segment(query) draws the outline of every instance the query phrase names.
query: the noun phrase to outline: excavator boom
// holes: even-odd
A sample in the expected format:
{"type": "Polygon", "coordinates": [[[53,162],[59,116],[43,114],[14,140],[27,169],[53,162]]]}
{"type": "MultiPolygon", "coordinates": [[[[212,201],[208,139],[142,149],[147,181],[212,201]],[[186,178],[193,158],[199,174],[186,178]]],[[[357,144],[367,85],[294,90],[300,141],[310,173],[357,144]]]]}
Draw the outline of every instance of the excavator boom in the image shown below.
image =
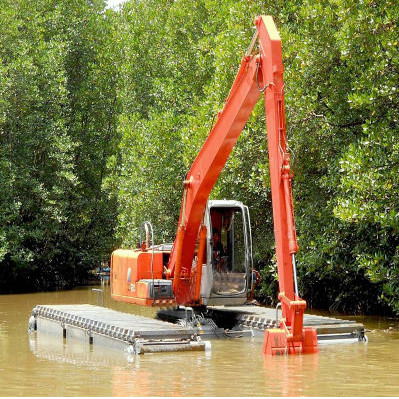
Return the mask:
{"type": "Polygon", "coordinates": [[[217,120],[191,167],[184,183],[184,192],[177,234],[169,262],[168,271],[173,280],[173,290],[179,303],[189,303],[193,300],[190,279],[198,233],[208,198],[243,128],[262,93],[265,97],[265,105],[274,226],[276,245],[279,286],[283,317],[280,321],[280,329],[266,334],[264,349],[265,353],[280,353],[313,352],[317,350],[316,331],[303,330],[303,313],[307,303],[299,298],[296,281],[295,256],[298,248],[296,236],[291,183],[290,157],[287,151],[284,99],[284,90],[281,39],[271,16],[260,16],[255,19],[256,31],[249,50],[244,57],[223,109],[219,112],[217,120]],[[259,54],[251,54],[257,38],[259,45],[259,54]]]}

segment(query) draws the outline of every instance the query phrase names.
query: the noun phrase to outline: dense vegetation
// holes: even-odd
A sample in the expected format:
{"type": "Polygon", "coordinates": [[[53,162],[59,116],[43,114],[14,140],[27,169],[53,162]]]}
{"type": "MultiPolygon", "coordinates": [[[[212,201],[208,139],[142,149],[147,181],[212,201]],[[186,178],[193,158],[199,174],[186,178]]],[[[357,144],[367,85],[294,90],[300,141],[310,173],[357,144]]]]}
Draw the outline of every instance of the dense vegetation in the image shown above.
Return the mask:
{"type": "MultiPolygon", "coordinates": [[[[154,223],[157,242],[174,238],[184,177],[208,132],[213,116],[222,106],[243,55],[252,37],[254,15],[273,14],[283,41],[288,138],[295,172],[294,195],[300,249],[298,260],[301,293],[312,306],[351,312],[399,312],[399,162],[398,29],[399,5],[395,2],[332,0],[251,1],[215,0],[130,0],[118,11],[104,10],[105,1],[4,1],[0,10],[0,290],[4,292],[75,285],[84,279],[88,271],[107,259],[116,245],[135,245],[140,223],[149,219],[154,223]]],[[[253,219],[256,262],[264,277],[258,296],[268,302],[275,299],[276,275],[263,105],[261,100],[252,114],[212,194],[212,198],[235,198],[249,205],[253,219]]]]}
{"type": "Polygon", "coordinates": [[[0,291],[35,289],[72,285],[84,278],[88,270],[100,262],[113,247],[116,212],[116,202],[102,185],[107,172],[107,162],[118,144],[117,136],[118,104],[116,86],[117,74],[113,64],[114,51],[112,14],[106,19],[102,17],[104,5],[101,1],[93,7],[82,1],[2,1],[0,16],[0,253],[0,291]]]}

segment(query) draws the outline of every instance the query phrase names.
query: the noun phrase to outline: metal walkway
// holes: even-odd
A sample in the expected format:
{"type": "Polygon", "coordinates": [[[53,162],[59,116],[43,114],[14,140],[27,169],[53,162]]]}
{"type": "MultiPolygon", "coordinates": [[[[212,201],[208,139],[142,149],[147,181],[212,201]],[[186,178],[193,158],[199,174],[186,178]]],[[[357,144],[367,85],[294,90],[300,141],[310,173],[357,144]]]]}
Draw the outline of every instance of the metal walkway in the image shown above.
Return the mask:
{"type": "MultiPolygon", "coordinates": [[[[265,329],[273,328],[277,327],[277,319],[281,317],[281,310],[276,313],[276,309],[250,305],[244,306],[211,306],[207,308],[206,317],[213,320],[227,335],[239,334],[240,330],[246,336],[250,330],[254,334],[263,334],[265,329]]],[[[305,314],[304,317],[304,326],[311,326],[317,329],[318,341],[329,340],[344,339],[363,340],[365,330],[363,324],[348,320],[322,316],[305,314]]],[[[184,318],[184,310],[178,309],[160,309],[157,316],[163,320],[170,321],[175,323],[184,318]]]]}
{"type": "MultiPolygon", "coordinates": [[[[250,328],[256,331],[262,332],[266,329],[271,328],[275,328],[277,325],[276,319],[281,317],[281,309],[276,315],[276,310],[272,308],[268,308],[257,306],[249,305],[247,306],[214,306],[209,309],[212,318],[216,320],[221,317],[235,320],[235,327],[250,328]]],[[[364,339],[365,329],[363,324],[354,321],[316,315],[304,314],[304,326],[314,327],[317,331],[318,336],[318,340],[349,339],[356,339],[360,340],[364,339]]]]}
{"type": "Polygon", "coordinates": [[[90,305],[38,305],[32,311],[32,315],[29,321],[29,330],[41,333],[54,333],[65,339],[76,338],[85,341],[91,345],[104,345],[126,350],[130,353],[141,354],[148,352],[183,351],[196,350],[205,350],[206,342],[202,341],[196,329],[181,326],[158,320],[116,311],[102,307],[90,305]]]}

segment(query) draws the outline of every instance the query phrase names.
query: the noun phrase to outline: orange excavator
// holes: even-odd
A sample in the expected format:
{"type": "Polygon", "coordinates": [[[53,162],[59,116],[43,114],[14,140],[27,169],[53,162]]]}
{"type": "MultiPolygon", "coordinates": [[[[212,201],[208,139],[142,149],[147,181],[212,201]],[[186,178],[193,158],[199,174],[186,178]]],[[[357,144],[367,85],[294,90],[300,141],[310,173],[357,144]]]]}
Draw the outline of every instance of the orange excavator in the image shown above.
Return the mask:
{"type": "Polygon", "coordinates": [[[190,169],[184,182],[184,190],[176,238],[173,244],[154,245],[152,226],[150,222],[143,223],[146,236],[137,249],[131,250],[119,249],[113,252],[111,259],[111,298],[117,301],[159,307],[182,305],[186,306],[235,305],[244,304],[251,296],[259,276],[252,266],[252,239],[248,207],[238,201],[208,201],[209,196],[247,120],[261,95],[265,95],[265,104],[270,174],[279,284],[279,297],[282,313],[278,328],[266,330],[263,347],[264,354],[314,353],[318,351],[317,335],[315,329],[303,327],[303,316],[307,302],[299,297],[296,274],[295,255],[298,249],[294,216],[291,181],[290,156],[287,149],[284,101],[284,90],[281,39],[271,16],[260,16],[255,19],[256,30],[222,110],[218,113],[216,121],[190,169]]]}

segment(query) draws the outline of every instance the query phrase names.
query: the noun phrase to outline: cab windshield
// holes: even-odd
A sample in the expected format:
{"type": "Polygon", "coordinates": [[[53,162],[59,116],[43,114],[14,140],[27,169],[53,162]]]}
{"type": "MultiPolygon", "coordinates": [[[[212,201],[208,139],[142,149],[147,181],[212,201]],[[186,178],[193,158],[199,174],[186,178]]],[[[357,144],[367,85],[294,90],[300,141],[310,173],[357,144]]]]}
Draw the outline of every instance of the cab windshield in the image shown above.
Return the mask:
{"type": "Polygon", "coordinates": [[[248,239],[248,230],[246,216],[243,208],[212,208],[210,213],[211,217],[212,237],[212,263],[214,278],[213,292],[217,294],[228,295],[240,293],[246,290],[247,282],[247,275],[249,266],[248,239]]]}

